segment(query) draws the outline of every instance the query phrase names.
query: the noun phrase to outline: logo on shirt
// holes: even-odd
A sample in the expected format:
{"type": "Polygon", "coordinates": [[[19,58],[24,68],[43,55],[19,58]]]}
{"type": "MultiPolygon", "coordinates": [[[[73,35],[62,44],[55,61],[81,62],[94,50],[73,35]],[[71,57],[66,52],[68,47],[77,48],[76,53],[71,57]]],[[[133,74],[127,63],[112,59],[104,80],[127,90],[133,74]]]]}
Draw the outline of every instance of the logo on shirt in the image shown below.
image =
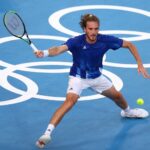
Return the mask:
{"type": "Polygon", "coordinates": [[[86,44],[85,46],[84,44],[83,49],[87,49],[86,44]]]}

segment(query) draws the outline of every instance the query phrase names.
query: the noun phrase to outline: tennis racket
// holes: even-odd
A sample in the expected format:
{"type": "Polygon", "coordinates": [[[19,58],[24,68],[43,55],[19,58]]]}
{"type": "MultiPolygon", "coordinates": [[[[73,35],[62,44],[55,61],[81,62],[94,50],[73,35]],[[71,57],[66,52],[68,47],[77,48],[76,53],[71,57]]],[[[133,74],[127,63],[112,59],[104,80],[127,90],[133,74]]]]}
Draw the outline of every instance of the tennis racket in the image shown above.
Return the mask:
{"type": "Polygon", "coordinates": [[[31,41],[26,30],[25,24],[24,23],[20,16],[14,11],[9,11],[7,12],[6,12],[3,18],[3,21],[5,26],[9,33],[16,37],[21,39],[30,45],[34,52],[36,52],[39,50],[36,47],[31,41]]]}

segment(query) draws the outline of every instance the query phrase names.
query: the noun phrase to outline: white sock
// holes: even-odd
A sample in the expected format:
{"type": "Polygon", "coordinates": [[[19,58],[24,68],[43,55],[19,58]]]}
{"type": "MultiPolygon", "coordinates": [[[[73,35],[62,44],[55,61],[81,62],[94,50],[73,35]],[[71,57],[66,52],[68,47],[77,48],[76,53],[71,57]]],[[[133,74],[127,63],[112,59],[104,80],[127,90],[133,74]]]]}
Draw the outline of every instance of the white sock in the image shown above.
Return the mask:
{"type": "Polygon", "coordinates": [[[126,109],[123,110],[126,112],[128,112],[130,109],[129,105],[126,109]]]}
{"type": "Polygon", "coordinates": [[[55,127],[53,124],[49,124],[44,134],[45,134],[50,136],[55,127]]]}

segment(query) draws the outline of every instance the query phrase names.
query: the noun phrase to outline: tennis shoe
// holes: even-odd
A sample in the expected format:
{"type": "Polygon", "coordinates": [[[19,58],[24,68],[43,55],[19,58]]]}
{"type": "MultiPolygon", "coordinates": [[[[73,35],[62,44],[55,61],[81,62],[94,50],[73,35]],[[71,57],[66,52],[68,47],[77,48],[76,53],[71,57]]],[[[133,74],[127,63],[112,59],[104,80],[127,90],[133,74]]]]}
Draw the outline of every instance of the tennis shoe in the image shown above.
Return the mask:
{"type": "Polygon", "coordinates": [[[41,136],[36,143],[36,146],[40,148],[44,148],[46,144],[47,144],[51,141],[51,137],[48,135],[45,134],[41,136]]]}
{"type": "Polygon", "coordinates": [[[131,109],[128,111],[121,110],[123,111],[121,111],[121,115],[122,117],[135,118],[145,118],[149,116],[149,113],[144,109],[138,108],[134,108],[136,109],[131,109]]]}

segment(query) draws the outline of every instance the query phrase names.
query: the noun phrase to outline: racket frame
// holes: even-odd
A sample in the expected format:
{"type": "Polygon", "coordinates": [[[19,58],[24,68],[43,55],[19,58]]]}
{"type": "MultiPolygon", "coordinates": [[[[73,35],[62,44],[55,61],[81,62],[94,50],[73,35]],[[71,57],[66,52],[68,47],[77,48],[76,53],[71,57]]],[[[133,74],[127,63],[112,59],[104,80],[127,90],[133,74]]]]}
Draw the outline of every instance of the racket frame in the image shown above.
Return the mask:
{"type": "Polygon", "coordinates": [[[31,41],[29,37],[27,32],[26,27],[23,20],[22,19],[15,11],[9,11],[5,13],[3,19],[3,21],[4,25],[9,33],[14,36],[21,39],[30,45],[31,47],[34,51],[35,52],[39,51],[38,50],[36,47],[31,41]],[[7,26],[6,21],[5,23],[6,15],[9,13],[13,13],[14,14],[19,18],[22,23],[24,30],[22,36],[18,36],[12,33],[7,26]]]}

